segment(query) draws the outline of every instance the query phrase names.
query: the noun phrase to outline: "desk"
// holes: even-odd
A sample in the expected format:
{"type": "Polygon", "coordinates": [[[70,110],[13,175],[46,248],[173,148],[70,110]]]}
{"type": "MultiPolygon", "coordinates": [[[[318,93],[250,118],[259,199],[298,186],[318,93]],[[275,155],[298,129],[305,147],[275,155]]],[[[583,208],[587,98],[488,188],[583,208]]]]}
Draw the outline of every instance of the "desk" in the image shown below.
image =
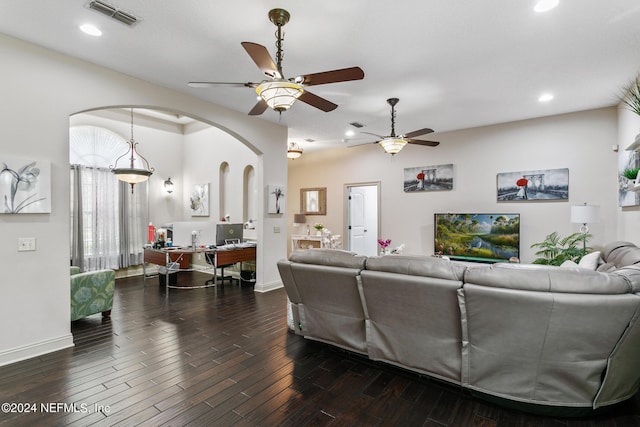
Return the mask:
{"type": "Polygon", "coordinates": [[[215,272],[218,265],[226,265],[256,260],[256,246],[246,246],[248,247],[222,248],[211,248],[213,249],[201,248],[194,249],[188,248],[171,248],[157,249],[145,248],[144,252],[143,273],[144,281],[146,281],[146,263],[152,263],[167,268],[166,283],[166,288],[180,288],[189,289],[216,286],[215,272]],[[213,274],[213,284],[194,287],[187,287],[173,286],[169,284],[169,274],[176,274],[180,271],[199,271],[213,274]],[[214,253],[214,265],[206,268],[194,268],[191,257],[195,254],[204,254],[206,253],[214,253]]]}

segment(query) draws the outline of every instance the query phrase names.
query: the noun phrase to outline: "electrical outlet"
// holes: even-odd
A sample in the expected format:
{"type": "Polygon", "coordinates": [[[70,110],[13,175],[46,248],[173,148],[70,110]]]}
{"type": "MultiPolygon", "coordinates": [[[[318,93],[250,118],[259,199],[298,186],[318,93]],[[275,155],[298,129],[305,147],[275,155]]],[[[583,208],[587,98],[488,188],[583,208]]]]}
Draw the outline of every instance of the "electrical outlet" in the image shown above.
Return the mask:
{"type": "Polygon", "coordinates": [[[19,238],[18,239],[18,251],[35,251],[36,249],[36,241],[35,237],[21,237],[19,238]]]}
{"type": "Polygon", "coordinates": [[[274,233],[280,233],[280,227],[276,226],[274,226],[274,233]]]}

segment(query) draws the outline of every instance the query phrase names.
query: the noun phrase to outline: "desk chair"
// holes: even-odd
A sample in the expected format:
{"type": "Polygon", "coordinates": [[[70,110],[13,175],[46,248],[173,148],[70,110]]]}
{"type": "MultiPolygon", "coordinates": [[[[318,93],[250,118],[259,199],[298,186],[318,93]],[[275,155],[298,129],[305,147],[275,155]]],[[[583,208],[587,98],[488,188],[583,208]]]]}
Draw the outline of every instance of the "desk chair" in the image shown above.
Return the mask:
{"type": "Polygon", "coordinates": [[[217,271],[214,271],[213,277],[205,281],[205,285],[210,284],[208,283],[213,283],[215,278],[217,284],[218,283],[224,285],[224,280],[226,279],[233,283],[234,278],[231,276],[224,276],[224,270],[226,267],[230,267],[235,264],[221,265],[215,266],[215,252],[205,252],[205,258],[206,262],[214,267],[214,269],[219,268],[221,269],[221,276],[217,276],[217,271]]]}

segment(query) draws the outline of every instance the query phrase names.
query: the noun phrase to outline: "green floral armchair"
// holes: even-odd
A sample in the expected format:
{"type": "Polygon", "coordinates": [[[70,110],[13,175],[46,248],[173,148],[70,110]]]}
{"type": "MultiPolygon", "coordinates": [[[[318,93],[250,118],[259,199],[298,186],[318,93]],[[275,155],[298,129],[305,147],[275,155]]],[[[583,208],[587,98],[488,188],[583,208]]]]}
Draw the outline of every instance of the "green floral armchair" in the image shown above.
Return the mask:
{"type": "Polygon", "coordinates": [[[112,309],[115,284],[115,271],[106,269],[86,272],[81,272],[79,267],[72,266],[70,270],[71,310],[71,320],[73,321],[94,314],[101,313],[104,318],[109,317],[112,309]]]}

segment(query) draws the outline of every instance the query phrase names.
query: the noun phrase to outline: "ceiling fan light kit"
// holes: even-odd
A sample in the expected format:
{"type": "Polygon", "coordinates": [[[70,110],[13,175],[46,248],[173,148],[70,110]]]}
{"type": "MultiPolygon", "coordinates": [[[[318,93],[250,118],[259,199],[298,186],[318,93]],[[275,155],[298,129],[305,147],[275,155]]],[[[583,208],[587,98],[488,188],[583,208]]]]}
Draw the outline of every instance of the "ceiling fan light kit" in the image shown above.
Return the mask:
{"type": "Polygon", "coordinates": [[[390,138],[385,138],[379,142],[379,143],[386,153],[389,154],[394,155],[400,152],[408,142],[405,139],[397,137],[398,138],[388,137],[390,138]]]}
{"type": "Polygon", "coordinates": [[[267,103],[268,107],[278,112],[282,112],[288,110],[293,104],[302,94],[304,90],[302,86],[296,83],[281,79],[271,81],[265,81],[256,87],[256,93],[267,103]]]}

